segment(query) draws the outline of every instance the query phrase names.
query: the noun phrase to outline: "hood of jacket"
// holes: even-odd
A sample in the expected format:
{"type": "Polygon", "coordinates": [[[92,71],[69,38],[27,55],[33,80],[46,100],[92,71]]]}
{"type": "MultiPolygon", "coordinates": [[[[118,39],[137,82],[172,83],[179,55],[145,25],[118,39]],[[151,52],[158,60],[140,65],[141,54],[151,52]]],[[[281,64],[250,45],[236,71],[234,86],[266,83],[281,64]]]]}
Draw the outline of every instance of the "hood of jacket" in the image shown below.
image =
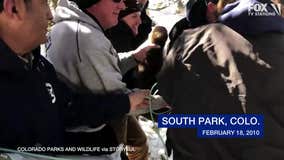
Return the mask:
{"type": "Polygon", "coordinates": [[[282,15],[278,15],[280,11],[273,8],[272,3],[270,0],[240,0],[225,6],[225,7],[219,18],[220,22],[230,27],[239,33],[243,35],[254,35],[267,32],[277,32],[284,33],[284,19],[280,16],[282,15]],[[249,8],[253,5],[258,3],[258,4],[262,3],[266,5],[266,8],[268,12],[272,14],[273,15],[261,15],[263,16],[257,15],[250,15],[249,12],[249,8]]]}
{"type": "Polygon", "coordinates": [[[78,21],[86,23],[102,31],[104,31],[103,30],[95,20],[79,8],[77,4],[75,2],[67,0],[59,0],[54,17],[54,22],[57,23],[63,21],[78,21]]]}

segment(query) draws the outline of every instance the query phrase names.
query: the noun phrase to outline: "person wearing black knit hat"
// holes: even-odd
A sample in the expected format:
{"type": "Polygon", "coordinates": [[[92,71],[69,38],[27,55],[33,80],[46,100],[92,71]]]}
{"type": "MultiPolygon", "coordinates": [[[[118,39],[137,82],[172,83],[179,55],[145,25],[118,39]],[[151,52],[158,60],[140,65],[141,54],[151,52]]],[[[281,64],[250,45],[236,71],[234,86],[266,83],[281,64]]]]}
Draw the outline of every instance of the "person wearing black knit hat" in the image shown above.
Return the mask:
{"type": "MultiPolygon", "coordinates": [[[[137,38],[139,35],[143,35],[147,38],[149,34],[146,30],[140,29],[141,22],[141,18],[140,13],[143,8],[141,3],[139,3],[139,0],[125,0],[126,9],[122,11],[119,15],[119,23],[115,26],[108,30],[107,31],[107,36],[111,41],[115,49],[119,52],[126,52],[135,49],[137,44],[137,38]]],[[[162,58],[161,54],[155,53],[151,50],[148,55],[147,62],[139,64],[139,67],[134,68],[129,71],[123,76],[123,80],[127,85],[128,88],[139,88],[150,89],[156,81],[156,74],[159,70],[162,63],[162,58]],[[156,63],[148,63],[152,57],[156,63]]],[[[159,44],[161,48],[156,49],[160,51],[164,45],[159,44]]]]}
{"type": "MultiPolygon", "coordinates": [[[[138,33],[138,28],[141,23],[141,18],[140,18],[142,6],[135,0],[126,0],[124,1],[126,8],[121,11],[118,18],[119,20],[118,24],[106,31],[107,36],[111,41],[115,49],[119,52],[127,52],[135,49],[135,38],[138,33]]],[[[146,136],[144,132],[138,124],[136,118],[132,117],[127,120],[126,138],[124,137],[125,144],[130,147],[134,148],[134,151],[128,151],[127,154],[129,160],[144,160],[148,159],[148,149],[147,140],[146,136]]],[[[132,80],[132,74],[136,72],[136,67],[130,70],[123,76],[123,80],[127,85],[128,88],[133,88],[129,84],[128,78],[132,80]]],[[[137,88],[139,87],[134,87],[137,88]]]]}
{"type": "Polygon", "coordinates": [[[139,12],[141,11],[142,7],[142,5],[136,0],[126,0],[124,1],[126,8],[124,10],[120,11],[119,15],[119,19],[120,19],[132,13],[139,12]]]}
{"type": "Polygon", "coordinates": [[[119,13],[119,18],[118,16],[119,21],[117,25],[107,30],[107,35],[108,37],[111,41],[115,49],[119,52],[126,52],[132,50],[136,48],[135,43],[135,37],[138,33],[138,28],[141,23],[141,17],[140,19],[141,10],[141,5],[135,0],[127,0],[123,3],[125,3],[126,8],[119,13]]]}
{"type": "Polygon", "coordinates": [[[142,6],[135,0],[125,0],[124,2],[126,6],[126,9],[121,11],[119,14],[119,20],[124,21],[130,28],[135,36],[138,34],[138,28],[141,23],[141,19],[140,17],[142,6]]]}

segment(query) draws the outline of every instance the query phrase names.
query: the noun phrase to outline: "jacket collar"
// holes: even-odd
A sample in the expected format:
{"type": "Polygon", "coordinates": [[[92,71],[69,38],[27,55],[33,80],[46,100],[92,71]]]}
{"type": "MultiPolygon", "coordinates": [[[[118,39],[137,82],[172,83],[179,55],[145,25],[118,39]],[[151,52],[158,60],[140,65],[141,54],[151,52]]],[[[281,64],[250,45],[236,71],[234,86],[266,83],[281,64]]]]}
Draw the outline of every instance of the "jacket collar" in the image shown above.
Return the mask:
{"type": "Polygon", "coordinates": [[[106,31],[107,34],[106,35],[111,39],[110,37],[112,37],[112,34],[115,33],[121,35],[130,37],[129,36],[131,36],[133,38],[135,38],[135,36],[132,31],[130,27],[122,20],[120,20],[117,25],[107,30],[106,31]]]}
{"type": "Polygon", "coordinates": [[[135,36],[132,31],[130,27],[122,20],[120,20],[117,26],[117,29],[118,27],[120,31],[121,30],[124,32],[128,33],[128,34],[133,36],[134,38],[135,36]]]}
{"type": "MultiPolygon", "coordinates": [[[[1,39],[0,40],[0,71],[10,72],[14,72],[25,73],[25,71],[29,70],[29,64],[27,63],[19,57],[17,55],[14,51],[12,51],[10,47],[1,39]]],[[[38,61],[39,57],[39,51],[37,48],[35,52],[34,50],[33,53],[32,53],[34,57],[33,60],[33,64],[38,61]],[[37,51],[38,53],[38,54],[36,53],[37,51]]]]}
{"type": "Polygon", "coordinates": [[[83,12],[84,12],[94,20],[97,24],[101,30],[104,34],[105,36],[106,34],[106,33],[102,26],[95,16],[94,16],[86,10],[83,10],[83,12]]]}

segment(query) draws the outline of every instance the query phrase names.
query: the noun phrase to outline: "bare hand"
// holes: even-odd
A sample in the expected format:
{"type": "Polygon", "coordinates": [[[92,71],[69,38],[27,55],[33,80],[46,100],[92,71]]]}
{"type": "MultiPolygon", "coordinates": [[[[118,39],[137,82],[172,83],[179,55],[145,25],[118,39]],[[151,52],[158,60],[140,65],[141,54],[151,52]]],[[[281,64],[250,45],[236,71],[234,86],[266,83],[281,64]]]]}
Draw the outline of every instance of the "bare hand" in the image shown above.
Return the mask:
{"type": "Polygon", "coordinates": [[[130,112],[135,112],[136,110],[141,108],[142,107],[146,108],[144,107],[148,106],[148,101],[146,97],[149,95],[150,91],[148,90],[138,90],[129,94],[130,106],[130,112]]]}
{"type": "Polygon", "coordinates": [[[147,42],[146,42],[141,45],[135,50],[133,55],[136,60],[140,62],[144,62],[147,56],[148,51],[153,48],[161,48],[159,47],[161,46],[157,45],[147,42]]]}

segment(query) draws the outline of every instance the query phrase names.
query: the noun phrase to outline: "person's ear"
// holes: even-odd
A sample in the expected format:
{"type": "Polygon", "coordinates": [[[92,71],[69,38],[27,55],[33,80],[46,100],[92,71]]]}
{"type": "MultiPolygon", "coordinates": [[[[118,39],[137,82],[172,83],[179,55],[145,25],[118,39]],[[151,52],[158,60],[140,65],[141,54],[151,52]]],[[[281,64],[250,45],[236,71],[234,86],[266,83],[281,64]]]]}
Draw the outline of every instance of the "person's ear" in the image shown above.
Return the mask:
{"type": "Polygon", "coordinates": [[[12,16],[13,16],[13,14],[17,13],[17,8],[16,7],[15,0],[4,0],[3,5],[3,10],[7,15],[12,16]]]}
{"type": "Polygon", "coordinates": [[[211,23],[215,23],[217,20],[218,19],[217,10],[216,4],[212,3],[213,2],[209,2],[207,5],[206,17],[208,22],[211,23]]]}
{"type": "Polygon", "coordinates": [[[20,12],[24,10],[23,9],[24,5],[25,5],[23,0],[19,1],[20,0],[4,0],[3,3],[3,10],[6,14],[7,15],[11,18],[14,18],[21,19],[21,17],[20,12]]]}
{"type": "Polygon", "coordinates": [[[214,12],[216,9],[216,4],[212,3],[213,2],[208,2],[207,7],[207,11],[212,12],[214,12]]]}

